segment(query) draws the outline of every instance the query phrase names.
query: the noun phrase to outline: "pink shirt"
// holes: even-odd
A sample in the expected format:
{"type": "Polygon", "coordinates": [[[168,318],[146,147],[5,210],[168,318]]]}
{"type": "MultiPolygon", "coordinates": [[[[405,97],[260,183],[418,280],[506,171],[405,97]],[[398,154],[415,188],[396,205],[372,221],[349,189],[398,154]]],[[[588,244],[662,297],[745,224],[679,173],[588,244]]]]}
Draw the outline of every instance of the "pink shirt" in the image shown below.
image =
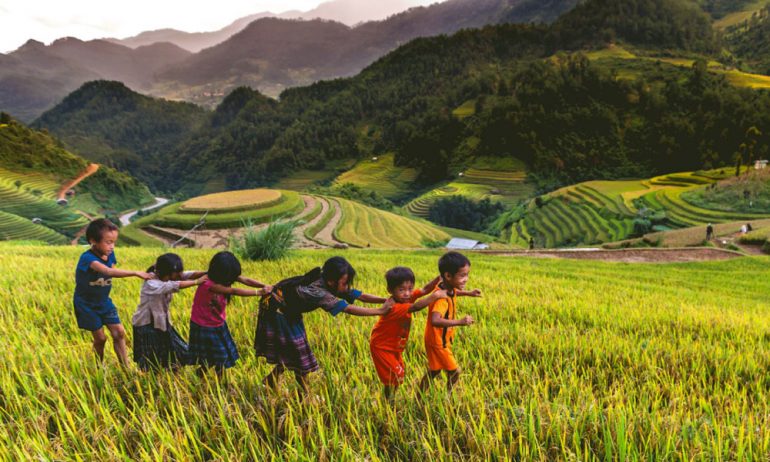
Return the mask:
{"type": "Polygon", "coordinates": [[[191,315],[191,321],[203,327],[219,327],[224,324],[226,317],[226,309],[227,299],[225,295],[213,293],[209,289],[215,282],[207,280],[197,288],[194,298],[191,315]]]}

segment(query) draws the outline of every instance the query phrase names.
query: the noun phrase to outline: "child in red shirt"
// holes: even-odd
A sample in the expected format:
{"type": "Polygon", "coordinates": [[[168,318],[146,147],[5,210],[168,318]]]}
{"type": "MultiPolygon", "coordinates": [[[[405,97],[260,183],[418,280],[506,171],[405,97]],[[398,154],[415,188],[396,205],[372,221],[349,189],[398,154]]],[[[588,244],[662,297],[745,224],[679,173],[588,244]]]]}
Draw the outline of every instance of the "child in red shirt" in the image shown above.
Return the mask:
{"type": "Polygon", "coordinates": [[[402,353],[405,349],[411,325],[411,313],[421,310],[437,300],[447,296],[444,290],[433,290],[439,281],[438,277],[421,289],[414,290],[415,276],[411,269],[404,267],[395,267],[386,273],[388,291],[392,297],[388,302],[391,306],[390,311],[381,316],[372,331],[370,339],[370,351],[379,377],[383,384],[386,398],[392,399],[395,390],[403,381],[405,373],[404,364],[402,353]],[[427,294],[431,295],[423,298],[427,294]]]}

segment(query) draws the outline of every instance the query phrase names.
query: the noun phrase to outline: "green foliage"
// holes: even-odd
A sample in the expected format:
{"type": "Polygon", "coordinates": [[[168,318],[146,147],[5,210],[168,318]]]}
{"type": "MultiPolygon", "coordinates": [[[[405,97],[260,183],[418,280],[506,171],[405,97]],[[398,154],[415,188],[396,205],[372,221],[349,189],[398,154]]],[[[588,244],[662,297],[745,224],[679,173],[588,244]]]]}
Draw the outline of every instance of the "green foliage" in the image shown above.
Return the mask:
{"type": "Polygon", "coordinates": [[[483,199],[479,201],[474,201],[461,196],[451,196],[437,199],[431,207],[429,213],[429,219],[433,222],[443,226],[479,232],[483,231],[496,220],[499,215],[503,212],[505,208],[501,203],[487,199],[483,199]]]}
{"type": "Polygon", "coordinates": [[[751,69],[762,74],[770,74],[770,4],[751,15],[751,19],[727,29],[726,41],[731,51],[744,63],[751,69]]]}
{"type": "Polygon", "coordinates": [[[248,222],[244,222],[245,232],[241,237],[233,237],[230,241],[230,247],[232,252],[241,258],[252,261],[277,260],[285,257],[297,239],[294,232],[299,222],[290,220],[288,221],[272,221],[263,229],[257,230],[253,224],[248,222]]]}
{"type": "Polygon", "coordinates": [[[60,137],[69,148],[90,160],[106,164],[128,172],[151,186],[153,190],[166,192],[173,190],[168,173],[169,164],[174,157],[174,149],[204,122],[206,115],[204,110],[188,103],[170,102],[141,95],[132,91],[119,82],[97,81],[87,83],[71,94],[53,109],[43,114],[33,125],[38,128],[46,128],[60,137]]]}
{"type": "Polygon", "coordinates": [[[369,206],[385,210],[393,210],[394,204],[390,201],[382,196],[375,190],[366,190],[353,183],[342,183],[331,187],[325,188],[315,187],[317,188],[311,188],[311,192],[319,194],[323,194],[357,201],[369,206]]]}

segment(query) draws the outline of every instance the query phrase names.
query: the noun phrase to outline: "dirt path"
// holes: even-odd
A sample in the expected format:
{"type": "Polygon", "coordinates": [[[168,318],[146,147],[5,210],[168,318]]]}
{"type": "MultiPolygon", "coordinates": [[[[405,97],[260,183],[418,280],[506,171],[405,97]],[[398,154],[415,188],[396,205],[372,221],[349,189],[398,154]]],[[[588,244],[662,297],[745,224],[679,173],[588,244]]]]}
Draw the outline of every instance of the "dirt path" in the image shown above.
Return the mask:
{"type": "Polygon", "coordinates": [[[593,249],[516,251],[512,252],[501,251],[481,252],[487,254],[514,257],[562,258],[623,262],[630,263],[663,263],[726,260],[740,257],[744,255],[732,251],[712,248],[673,248],[671,249],[627,249],[615,250],[593,249]]]}
{"type": "Polygon", "coordinates": [[[98,171],[100,167],[100,164],[91,163],[79,176],[63,184],[59,191],[57,196],[57,200],[66,199],[66,193],[86,178],[92,175],[98,171]]]}
{"type": "Polygon", "coordinates": [[[328,198],[329,206],[334,207],[334,215],[328,223],[315,237],[322,242],[329,243],[332,247],[336,244],[344,244],[334,238],[333,233],[335,229],[341,220],[342,216],[342,211],[339,203],[332,199],[328,198]]]}
{"type": "Polygon", "coordinates": [[[328,211],[329,205],[327,201],[313,196],[302,196],[305,203],[305,208],[301,214],[300,218],[308,214],[320,203],[321,207],[321,211],[316,217],[295,229],[294,233],[297,240],[294,246],[295,248],[306,249],[316,249],[327,248],[318,243],[309,239],[305,235],[305,230],[319,222],[323,218],[324,214],[328,211]]]}

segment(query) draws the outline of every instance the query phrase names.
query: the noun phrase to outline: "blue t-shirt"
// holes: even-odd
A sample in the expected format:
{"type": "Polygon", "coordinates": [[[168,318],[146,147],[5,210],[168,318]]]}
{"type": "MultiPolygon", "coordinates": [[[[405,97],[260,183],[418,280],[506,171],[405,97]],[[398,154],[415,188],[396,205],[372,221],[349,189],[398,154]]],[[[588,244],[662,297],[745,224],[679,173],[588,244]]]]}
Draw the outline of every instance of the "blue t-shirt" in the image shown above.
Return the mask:
{"type": "Polygon", "coordinates": [[[85,303],[89,305],[101,305],[110,301],[109,297],[112,285],[112,278],[93,270],[90,266],[92,262],[98,262],[110,268],[114,267],[117,262],[114,252],[110,255],[106,261],[99,257],[90,249],[81,255],[76,268],[76,287],[74,296],[76,302],[85,303]]]}

